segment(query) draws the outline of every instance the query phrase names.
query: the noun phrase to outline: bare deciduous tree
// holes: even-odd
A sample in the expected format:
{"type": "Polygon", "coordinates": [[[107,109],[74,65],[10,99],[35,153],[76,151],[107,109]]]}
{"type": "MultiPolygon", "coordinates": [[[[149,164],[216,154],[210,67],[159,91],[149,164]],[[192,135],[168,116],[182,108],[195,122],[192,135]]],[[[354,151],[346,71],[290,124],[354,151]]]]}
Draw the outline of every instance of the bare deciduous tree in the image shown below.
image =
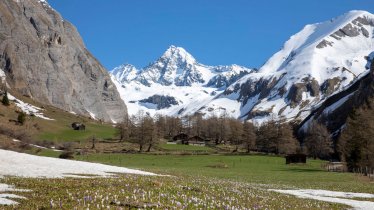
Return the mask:
{"type": "Polygon", "coordinates": [[[306,146],[308,154],[314,158],[314,159],[319,158],[325,158],[329,157],[329,156],[332,151],[332,141],[330,135],[330,134],[325,126],[315,121],[312,121],[309,126],[304,139],[304,145],[306,146]]]}

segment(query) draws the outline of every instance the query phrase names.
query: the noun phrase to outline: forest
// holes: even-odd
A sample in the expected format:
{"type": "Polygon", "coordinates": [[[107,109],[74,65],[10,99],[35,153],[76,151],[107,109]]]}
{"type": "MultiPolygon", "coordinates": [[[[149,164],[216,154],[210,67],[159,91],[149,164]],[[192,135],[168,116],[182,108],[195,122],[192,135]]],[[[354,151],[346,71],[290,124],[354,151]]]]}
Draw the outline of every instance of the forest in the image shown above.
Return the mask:
{"type": "Polygon", "coordinates": [[[253,124],[249,121],[243,121],[232,118],[226,114],[205,118],[200,114],[184,117],[174,117],[158,115],[153,118],[146,113],[141,111],[133,116],[125,116],[123,123],[118,125],[118,131],[121,141],[128,141],[139,145],[139,151],[149,152],[162,139],[172,141],[173,137],[182,133],[188,136],[197,136],[207,142],[211,146],[223,144],[234,146],[232,153],[239,152],[243,153],[258,152],[266,154],[286,155],[289,154],[305,154],[314,159],[321,159],[335,161],[343,161],[347,162],[348,168],[352,170],[359,167],[374,167],[374,141],[372,138],[374,130],[373,117],[374,113],[370,106],[366,106],[352,112],[345,127],[337,139],[333,139],[326,126],[314,120],[309,124],[308,129],[304,131],[300,135],[298,124],[294,122],[288,122],[284,119],[277,120],[273,119],[261,124],[253,124]],[[363,125],[369,129],[361,129],[363,125]]]}

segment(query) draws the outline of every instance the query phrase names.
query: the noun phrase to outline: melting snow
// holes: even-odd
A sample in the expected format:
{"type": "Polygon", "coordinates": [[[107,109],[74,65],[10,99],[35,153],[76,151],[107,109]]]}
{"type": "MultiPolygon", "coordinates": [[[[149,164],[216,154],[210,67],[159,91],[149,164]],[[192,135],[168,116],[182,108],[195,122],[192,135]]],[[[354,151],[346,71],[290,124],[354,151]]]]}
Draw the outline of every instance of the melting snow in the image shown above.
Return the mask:
{"type": "Polygon", "coordinates": [[[3,70],[1,68],[0,70],[0,82],[3,83],[5,82],[5,78],[6,76],[3,70]]]}
{"type": "Polygon", "coordinates": [[[364,201],[352,200],[352,198],[370,198],[374,198],[374,194],[360,193],[342,192],[322,190],[303,189],[295,190],[286,190],[270,189],[270,191],[272,191],[281,193],[286,194],[293,195],[300,198],[313,199],[327,202],[338,203],[351,206],[355,209],[358,210],[370,210],[374,209],[374,202],[368,201],[364,201]]]}
{"type": "Polygon", "coordinates": [[[92,119],[96,120],[96,115],[93,113],[87,110],[88,111],[90,116],[91,116],[92,119]]]}
{"type": "Polygon", "coordinates": [[[8,92],[8,96],[9,100],[14,101],[16,106],[22,110],[22,111],[28,115],[34,114],[32,115],[36,115],[34,116],[47,120],[55,120],[44,116],[44,114],[40,112],[44,109],[39,108],[28,103],[26,103],[16,98],[10,94],[8,92]]]}
{"type": "Polygon", "coordinates": [[[12,194],[9,194],[9,192],[14,192],[27,191],[29,190],[24,190],[16,189],[12,186],[11,186],[4,184],[0,183],[0,205],[14,205],[19,204],[9,198],[23,199],[27,199],[24,197],[12,194]]]}
{"type": "Polygon", "coordinates": [[[0,176],[10,176],[31,177],[35,178],[37,177],[52,178],[75,177],[79,177],[78,173],[79,174],[87,174],[101,176],[110,176],[114,173],[124,173],[144,175],[155,175],[155,174],[138,170],[130,169],[122,167],[111,166],[102,164],[91,163],[79,161],[61,159],[45,157],[36,156],[27,154],[4,150],[0,150],[0,176]]]}

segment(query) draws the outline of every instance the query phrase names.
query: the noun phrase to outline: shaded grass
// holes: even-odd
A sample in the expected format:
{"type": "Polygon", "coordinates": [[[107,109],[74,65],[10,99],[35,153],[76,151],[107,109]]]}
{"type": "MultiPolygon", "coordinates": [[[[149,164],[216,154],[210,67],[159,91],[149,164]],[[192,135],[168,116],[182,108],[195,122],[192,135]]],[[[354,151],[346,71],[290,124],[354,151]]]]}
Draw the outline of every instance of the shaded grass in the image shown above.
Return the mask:
{"type": "Polygon", "coordinates": [[[169,151],[188,151],[186,152],[196,151],[211,152],[215,151],[215,150],[209,147],[203,146],[186,145],[178,144],[160,144],[159,147],[161,149],[169,151]]]}

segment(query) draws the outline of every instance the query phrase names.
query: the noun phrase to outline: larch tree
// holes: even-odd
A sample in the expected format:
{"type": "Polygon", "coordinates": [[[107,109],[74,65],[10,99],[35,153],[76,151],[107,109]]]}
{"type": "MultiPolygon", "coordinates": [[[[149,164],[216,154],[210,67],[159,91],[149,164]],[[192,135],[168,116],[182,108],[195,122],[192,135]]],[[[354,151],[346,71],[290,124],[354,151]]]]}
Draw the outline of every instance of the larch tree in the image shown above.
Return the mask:
{"type": "Polygon", "coordinates": [[[329,132],[325,126],[321,124],[314,120],[310,123],[310,124],[305,135],[304,142],[304,144],[307,149],[307,153],[312,157],[315,159],[318,158],[328,158],[333,151],[332,146],[332,140],[330,136],[331,136],[329,132]]]}
{"type": "Polygon", "coordinates": [[[126,112],[123,118],[123,121],[117,125],[118,135],[119,133],[120,142],[122,142],[129,139],[130,135],[131,121],[129,117],[127,112],[126,112]]]}
{"type": "Polygon", "coordinates": [[[242,140],[244,145],[246,149],[246,152],[249,153],[251,149],[252,150],[255,149],[256,143],[256,135],[255,130],[256,132],[254,125],[250,122],[248,121],[244,121],[243,124],[243,129],[242,140]]]}
{"type": "Polygon", "coordinates": [[[298,141],[294,136],[292,127],[289,123],[282,120],[283,121],[278,121],[278,125],[277,128],[278,132],[278,136],[276,144],[276,153],[279,154],[293,154],[296,152],[300,145],[298,141]]]}
{"type": "Polygon", "coordinates": [[[240,121],[236,119],[231,118],[227,120],[229,125],[230,131],[228,135],[228,139],[231,144],[235,146],[235,148],[233,152],[237,152],[239,148],[239,146],[243,144],[242,138],[243,136],[243,125],[240,121]]]}

